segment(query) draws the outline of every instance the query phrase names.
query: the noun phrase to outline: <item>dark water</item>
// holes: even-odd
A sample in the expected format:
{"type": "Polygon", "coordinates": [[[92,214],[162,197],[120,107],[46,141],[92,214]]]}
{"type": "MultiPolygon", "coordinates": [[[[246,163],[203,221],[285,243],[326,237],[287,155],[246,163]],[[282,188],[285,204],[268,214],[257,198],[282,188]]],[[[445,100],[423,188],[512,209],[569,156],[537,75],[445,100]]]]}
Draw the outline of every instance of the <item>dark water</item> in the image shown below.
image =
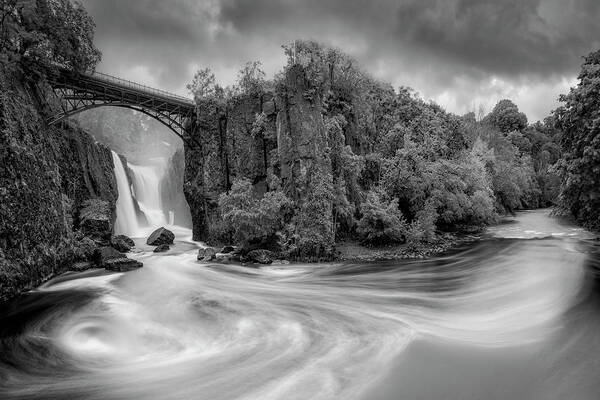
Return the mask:
{"type": "Polygon", "coordinates": [[[597,243],[583,230],[559,224],[543,211],[522,213],[514,221],[491,229],[484,241],[447,256],[428,261],[369,264],[296,265],[255,269],[222,265],[207,266],[196,263],[194,245],[178,243],[179,252],[162,255],[138,253],[146,267],[126,274],[87,273],[64,276],[0,309],[0,399],[501,399],[599,399],[600,392],[600,322],[596,272],[599,266],[597,243]]]}

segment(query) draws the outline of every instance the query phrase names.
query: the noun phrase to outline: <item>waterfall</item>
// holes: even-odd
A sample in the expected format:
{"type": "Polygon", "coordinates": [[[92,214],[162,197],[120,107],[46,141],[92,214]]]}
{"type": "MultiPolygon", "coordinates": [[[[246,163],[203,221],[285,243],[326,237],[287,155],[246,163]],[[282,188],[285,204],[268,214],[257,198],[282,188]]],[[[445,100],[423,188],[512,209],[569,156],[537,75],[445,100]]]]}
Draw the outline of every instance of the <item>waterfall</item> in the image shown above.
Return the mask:
{"type": "Polygon", "coordinates": [[[167,222],[161,206],[159,187],[161,172],[159,166],[140,166],[127,163],[133,174],[133,191],[136,199],[141,210],[145,215],[151,228],[156,228],[165,225],[167,222]]]}
{"type": "Polygon", "coordinates": [[[116,202],[117,216],[115,226],[115,234],[124,234],[132,236],[136,236],[139,230],[134,203],[130,187],[128,181],[125,169],[119,156],[113,151],[111,151],[114,164],[114,170],[117,183],[118,195],[117,204],[116,202]]]}

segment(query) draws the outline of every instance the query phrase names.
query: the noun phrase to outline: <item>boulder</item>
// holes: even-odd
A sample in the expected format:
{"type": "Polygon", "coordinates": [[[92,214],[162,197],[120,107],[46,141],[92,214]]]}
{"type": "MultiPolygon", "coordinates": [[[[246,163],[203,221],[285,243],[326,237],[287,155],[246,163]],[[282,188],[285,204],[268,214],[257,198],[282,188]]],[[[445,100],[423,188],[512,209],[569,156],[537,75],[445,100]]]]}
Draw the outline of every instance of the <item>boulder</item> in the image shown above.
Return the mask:
{"type": "Polygon", "coordinates": [[[236,247],[232,246],[225,246],[221,249],[220,253],[224,254],[228,254],[234,252],[236,249],[236,247]]]}
{"type": "Polygon", "coordinates": [[[167,244],[162,244],[160,245],[159,245],[152,251],[156,253],[164,252],[168,251],[170,248],[171,247],[167,244]]]}
{"type": "Polygon", "coordinates": [[[204,261],[209,261],[214,260],[217,253],[215,249],[211,247],[205,247],[207,248],[202,248],[198,250],[197,260],[204,261]]]}
{"type": "Polygon", "coordinates": [[[69,269],[69,270],[79,272],[87,270],[96,267],[94,266],[96,265],[91,262],[87,261],[81,261],[79,262],[75,262],[69,269]]]}
{"type": "Polygon", "coordinates": [[[111,245],[117,250],[124,253],[130,251],[132,247],[136,246],[135,245],[134,241],[130,238],[125,235],[118,235],[111,238],[111,245]]]}
{"type": "Polygon", "coordinates": [[[274,256],[273,252],[263,249],[259,249],[250,251],[246,255],[246,261],[262,264],[270,264],[273,262],[274,256]]]}
{"type": "Polygon", "coordinates": [[[163,227],[160,227],[153,232],[148,238],[146,244],[156,246],[163,244],[173,244],[175,236],[172,232],[167,229],[163,227]]]}
{"type": "Polygon", "coordinates": [[[79,214],[79,223],[82,233],[99,243],[109,244],[112,231],[112,217],[110,203],[107,201],[96,199],[85,200],[79,214]]]}
{"type": "Polygon", "coordinates": [[[108,270],[122,272],[128,271],[139,268],[143,266],[141,262],[127,258],[124,254],[109,246],[99,248],[96,252],[95,259],[96,264],[100,267],[102,267],[108,270]]]}
{"type": "Polygon", "coordinates": [[[127,258],[127,257],[117,259],[113,259],[106,262],[104,268],[111,271],[121,272],[125,272],[137,269],[143,266],[141,262],[127,258]]]}

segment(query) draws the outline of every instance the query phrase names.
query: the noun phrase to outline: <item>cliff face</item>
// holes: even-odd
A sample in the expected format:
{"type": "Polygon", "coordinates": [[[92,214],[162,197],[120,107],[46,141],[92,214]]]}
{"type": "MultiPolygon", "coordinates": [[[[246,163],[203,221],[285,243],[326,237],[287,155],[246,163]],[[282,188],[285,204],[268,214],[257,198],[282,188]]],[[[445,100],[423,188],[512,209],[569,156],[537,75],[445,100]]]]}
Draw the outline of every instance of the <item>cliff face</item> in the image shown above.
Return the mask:
{"type": "Polygon", "coordinates": [[[216,211],[219,195],[227,191],[236,177],[246,177],[264,191],[267,187],[267,173],[272,164],[272,150],[276,148],[275,137],[275,121],[276,111],[272,93],[261,93],[259,94],[239,96],[224,106],[210,99],[197,105],[197,128],[195,135],[201,146],[192,143],[185,146],[184,194],[189,205],[192,218],[194,240],[209,240],[213,234],[218,234],[215,230],[216,211]],[[253,134],[253,127],[260,113],[264,114],[264,129],[259,133],[253,134]]]}
{"type": "Polygon", "coordinates": [[[332,196],[333,184],[327,134],[324,123],[320,89],[311,84],[303,67],[296,65],[287,70],[284,83],[279,87],[277,100],[280,110],[277,117],[277,133],[278,151],[281,168],[281,179],[286,194],[296,201],[298,210],[295,220],[295,232],[299,238],[299,257],[327,256],[333,245],[334,234],[332,226],[332,196]]]}
{"type": "Polygon", "coordinates": [[[324,124],[320,88],[312,86],[301,65],[287,69],[285,78],[274,93],[260,93],[235,97],[225,104],[220,104],[214,100],[202,101],[197,107],[198,125],[195,136],[202,146],[187,145],[185,149],[185,167],[184,190],[192,215],[194,240],[209,240],[219,233],[216,213],[219,195],[229,189],[233,180],[237,178],[248,178],[254,185],[255,191],[260,194],[278,185],[295,201],[298,210],[294,223],[294,234],[309,241],[300,245],[309,249],[310,255],[321,254],[329,251],[333,242],[333,232],[331,224],[331,202],[332,180],[327,135],[324,124]]]}
{"type": "Polygon", "coordinates": [[[83,131],[68,126],[48,127],[44,122],[39,110],[41,102],[36,100],[35,90],[21,83],[25,80],[13,71],[2,70],[0,84],[0,216],[0,301],[8,298],[25,288],[38,284],[45,278],[61,271],[81,255],[81,237],[75,234],[79,226],[79,211],[87,199],[102,199],[109,203],[113,223],[115,218],[114,210],[117,193],[110,150],[95,143],[93,139],[83,131]]]}

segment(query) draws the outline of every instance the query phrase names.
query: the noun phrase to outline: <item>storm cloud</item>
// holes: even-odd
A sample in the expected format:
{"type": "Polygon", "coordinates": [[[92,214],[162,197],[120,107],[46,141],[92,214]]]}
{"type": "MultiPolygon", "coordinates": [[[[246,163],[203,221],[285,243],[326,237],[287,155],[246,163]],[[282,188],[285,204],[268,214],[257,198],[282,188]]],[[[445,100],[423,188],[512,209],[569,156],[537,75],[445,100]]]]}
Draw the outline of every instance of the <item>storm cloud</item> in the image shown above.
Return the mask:
{"type": "Polygon", "coordinates": [[[461,114],[482,106],[488,110],[499,100],[507,97],[513,99],[532,121],[543,118],[557,103],[556,98],[573,85],[584,55],[600,47],[600,2],[593,0],[405,0],[398,1],[366,0],[205,0],[84,0],[83,4],[94,18],[97,26],[96,43],[103,52],[103,62],[98,69],[184,94],[186,85],[197,68],[210,67],[224,84],[232,84],[240,65],[250,60],[261,60],[269,76],[280,70],[284,62],[281,46],[298,38],[318,40],[341,48],[356,58],[371,74],[396,86],[411,86],[425,98],[438,102],[449,110],[461,114]]]}

